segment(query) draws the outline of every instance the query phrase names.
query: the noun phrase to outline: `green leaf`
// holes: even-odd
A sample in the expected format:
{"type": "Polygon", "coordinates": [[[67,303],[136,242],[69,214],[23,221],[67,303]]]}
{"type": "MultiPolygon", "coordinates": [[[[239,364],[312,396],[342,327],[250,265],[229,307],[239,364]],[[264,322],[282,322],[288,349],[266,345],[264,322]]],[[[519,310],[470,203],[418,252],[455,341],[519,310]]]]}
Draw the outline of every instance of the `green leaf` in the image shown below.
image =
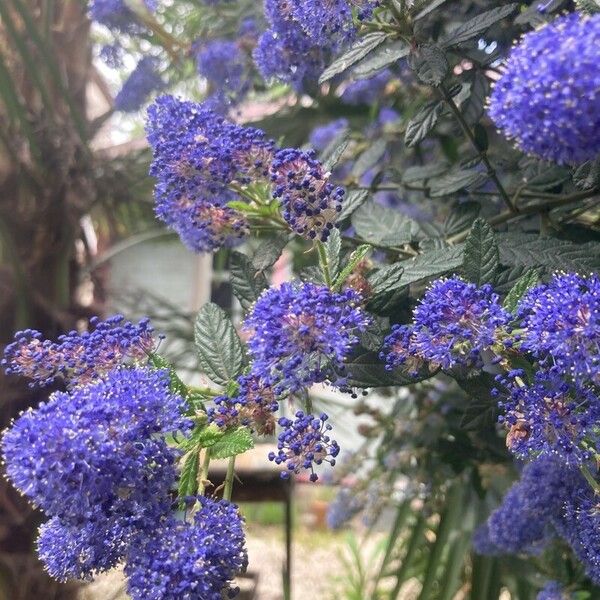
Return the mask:
{"type": "Polygon", "coordinates": [[[406,545],[406,551],[394,575],[396,582],[392,591],[389,596],[390,600],[397,600],[403,583],[410,577],[410,570],[421,547],[427,543],[425,536],[426,524],[424,515],[422,513],[417,516],[417,520],[412,529],[410,536],[406,545]]]}
{"type": "Polygon", "coordinates": [[[476,71],[470,86],[469,94],[465,100],[460,104],[460,109],[465,120],[472,126],[479,121],[484,114],[485,104],[487,98],[489,86],[486,78],[480,71],[476,71]]]}
{"type": "Polygon", "coordinates": [[[448,170],[448,165],[444,161],[422,166],[415,166],[407,168],[402,174],[401,181],[405,184],[412,184],[424,181],[442,174],[448,170]]]}
{"type": "Polygon", "coordinates": [[[361,206],[352,214],[352,223],[358,235],[367,242],[379,245],[392,247],[411,242],[414,222],[398,211],[383,206],[369,200],[361,206]]]}
{"type": "Polygon", "coordinates": [[[369,193],[367,190],[352,190],[346,194],[342,202],[342,209],[338,215],[336,221],[340,222],[347,218],[367,200],[369,193]]]}
{"type": "Polygon", "coordinates": [[[198,489],[199,454],[199,452],[193,449],[184,459],[178,486],[178,494],[179,498],[184,498],[187,496],[192,496],[196,494],[198,489]]]}
{"type": "MultiPolygon", "coordinates": [[[[422,9],[413,17],[413,22],[423,18],[447,1],[445,0],[432,0],[428,2],[426,7],[422,9]]],[[[422,2],[416,7],[419,8],[422,2]]]]}
{"type": "Polygon", "coordinates": [[[343,376],[349,386],[354,387],[365,388],[386,387],[400,385],[409,385],[418,382],[424,378],[414,378],[403,374],[397,369],[391,372],[385,369],[385,364],[379,359],[378,352],[368,351],[359,347],[354,353],[352,357],[345,364],[345,370],[343,376]]]}
{"type": "Polygon", "coordinates": [[[290,241],[290,237],[286,234],[283,234],[276,237],[269,238],[258,247],[254,253],[251,260],[254,267],[259,271],[263,271],[270,267],[278,260],[281,255],[283,250],[290,241]]]}
{"type": "Polygon", "coordinates": [[[333,289],[339,289],[360,261],[364,259],[371,249],[371,247],[367,244],[363,244],[359,246],[351,253],[347,263],[341,271],[333,284],[333,289]]]}
{"type": "Polygon", "coordinates": [[[188,388],[178,376],[172,364],[163,357],[152,352],[149,356],[149,362],[158,369],[164,369],[169,372],[170,388],[171,391],[186,398],[188,394],[188,388]]]}
{"type": "Polygon", "coordinates": [[[401,308],[408,305],[408,286],[400,286],[390,290],[378,293],[372,296],[368,299],[367,308],[368,312],[381,316],[385,316],[389,317],[396,316],[401,308]]]}
{"type": "Polygon", "coordinates": [[[518,3],[512,3],[505,6],[498,7],[485,12],[464,23],[459,26],[441,41],[441,45],[445,47],[450,47],[459,45],[484,33],[490,27],[500,20],[509,16],[515,12],[518,8],[518,3]]]}
{"type": "Polygon", "coordinates": [[[335,228],[330,231],[329,237],[325,243],[326,256],[329,269],[329,273],[332,280],[335,281],[339,273],[341,244],[341,235],[339,229],[335,228]]]}
{"type": "Polygon", "coordinates": [[[404,268],[404,272],[402,276],[402,284],[407,285],[426,278],[433,277],[438,277],[449,271],[456,269],[462,264],[463,246],[457,246],[431,251],[420,255],[412,259],[401,262],[404,268]]]}
{"type": "Polygon", "coordinates": [[[444,233],[446,237],[448,237],[467,229],[477,218],[481,209],[480,203],[475,201],[467,201],[455,205],[444,223],[444,233]]]}
{"type": "Polygon", "coordinates": [[[424,139],[435,126],[443,109],[443,103],[437,100],[426,103],[408,123],[405,134],[405,144],[409,147],[414,146],[424,139]]]}
{"type": "Polygon", "coordinates": [[[461,418],[460,427],[466,430],[473,431],[490,428],[494,427],[497,421],[498,407],[498,399],[492,395],[491,390],[496,386],[494,377],[486,372],[479,375],[468,378],[457,378],[456,380],[459,386],[466,392],[469,397],[469,402],[461,418]]]}
{"type": "Polygon", "coordinates": [[[363,58],[384,42],[387,38],[387,34],[380,32],[373,32],[362,37],[347,51],[341,56],[336,59],[324,70],[319,79],[319,83],[324,83],[336,75],[343,72],[363,58]]]}
{"type": "Polygon", "coordinates": [[[589,14],[593,14],[600,13],[600,0],[576,0],[576,3],[579,9],[589,14]]]}
{"type": "Polygon", "coordinates": [[[229,270],[230,274],[230,282],[232,286],[232,291],[244,309],[248,309],[258,298],[264,289],[268,288],[268,283],[264,273],[256,270],[248,257],[240,252],[234,251],[231,254],[229,270]]]}
{"type": "Polygon", "coordinates": [[[573,174],[573,180],[578,189],[585,190],[589,190],[600,187],[600,157],[592,161],[587,161],[578,167],[573,174]]]}
{"type": "Polygon", "coordinates": [[[373,295],[382,294],[380,293],[388,292],[403,286],[402,277],[404,270],[404,265],[400,262],[391,265],[382,267],[369,276],[369,282],[371,286],[373,295]]]}
{"type": "Polygon", "coordinates": [[[439,47],[434,44],[424,44],[411,51],[408,62],[411,68],[422,83],[435,87],[441,84],[448,72],[449,67],[448,62],[444,53],[439,47]]]}
{"type": "Polygon", "coordinates": [[[509,312],[514,313],[523,295],[531,288],[535,286],[539,283],[539,276],[538,271],[534,269],[530,269],[517,281],[507,295],[503,303],[503,307],[509,312]]]}
{"type": "Polygon", "coordinates": [[[320,157],[324,170],[328,172],[332,170],[336,166],[347,147],[349,143],[349,133],[348,129],[344,129],[329,143],[322,153],[320,157]]]}
{"type": "Polygon", "coordinates": [[[477,218],[474,222],[465,243],[462,268],[462,272],[467,280],[481,286],[487,283],[494,284],[499,262],[499,252],[495,237],[494,232],[490,225],[483,218],[477,218]]]}
{"type": "Polygon", "coordinates": [[[194,429],[189,437],[184,440],[180,445],[183,451],[186,452],[193,450],[199,451],[203,448],[207,448],[211,447],[219,440],[223,437],[225,432],[219,428],[216,424],[212,423],[207,426],[199,426],[194,429]]]}
{"type": "Polygon", "coordinates": [[[223,459],[240,454],[254,447],[254,442],[250,430],[244,426],[237,429],[228,431],[211,447],[211,457],[217,459],[223,459]]]}
{"type": "Polygon", "coordinates": [[[200,310],[197,316],[194,329],[195,344],[199,359],[200,366],[204,373],[216,383],[223,385],[234,379],[240,374],[243,364],[243,349],[239,338],[231,321],[223,309],[213,303],[207,303],[200,310]]]}
{"type": "Polygon", "coordinates": [[[488,175],[482,172],[466,170],[457,170],[441,176],[430,181],[430,193],[431,197],[439,197],[452,194],[460,190],[470,188],[477,188],[487,181],[488,175]]]}
{"type": "Polygon", "coordinates": [[[383,69],[396,62],[409,54],[410,47],[404,40],[394,40],[381,45],[355,66],[352,72],[352,76],[359,79],[368,78],[373,76],[383,69]]]}
{"type": "Polygon", "coordinates": [[[379,351],[383,344],[384,339],[389,332],[389,319],[382,317],[373,317],[372,322],[366,330],[359,335],[360,345],[367,350],[372,351],[379,351]]]}
{"type": "Polygon", "coordinates": [[[387,146],[387,142],[384,138],[380,137],[372,144],[356,159],[351,172],[355,179],[359,177],[378,163],[385,153],[387,146]]]}

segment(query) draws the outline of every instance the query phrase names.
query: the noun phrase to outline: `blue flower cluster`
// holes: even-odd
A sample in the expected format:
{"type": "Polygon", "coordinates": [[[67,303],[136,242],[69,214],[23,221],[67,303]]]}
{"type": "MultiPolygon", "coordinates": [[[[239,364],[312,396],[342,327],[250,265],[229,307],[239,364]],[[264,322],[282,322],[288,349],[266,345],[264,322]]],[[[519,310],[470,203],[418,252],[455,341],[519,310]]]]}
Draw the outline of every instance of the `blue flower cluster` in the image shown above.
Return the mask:
{"type": "Polygon", "coordinates": [[[20,331],[15,334],[15,341],[7,346],[0,364],[8,374],[20,375],[32,379],[32,385],[47,386],[61,376],[70,385],[86,383],[98,378],[104,374],[127,361],[141,361],[156,347],[153,331],[148,319],[141,320],[137,325],[126,321],[122,315],[115,315],[102,322],[95,316],[89,321],[94,330],[81,333],[74,331],[60,336],[56,342],[45,339],[39,331],[33,330],[20,331]]]}
{"type": "Polygon", "coordinates": [[[513,49],[507,61],[504,74],[494,87],[489,103],[489,115],[506,136],[514,140],[521,150],[560,164],[576,164],[595,158],[600,152],[600,139],[597,134],[600,127],[600,97],[597,41],[600,35],[600,15],[588,16],[575,13],[556,19],[539,30],[527,34],[513,49]]]}
{"type": "Polygon", "coordinates": [[[366,329],[371,319],[361,306],[361,296],[351,289],[336,293],[326,287],[310,283],[284,283],[279,287],[270,288],[263,293],[244,322],[244,329],[249,333],[248,346],[253,360],[252,369],[266,384],[275,386],[275,393],[297,392],[314,383],[321,382],[333,376],[336,370],[343,370],[345,360],[350,350],[358,341],[358,334],[366,329]]]}
{"type": "Polygon", "coordinates": [[[141,533],[132,545],[125,569],[128,580],[128,591],[133,600],[218,600],[236,595],[231,583],[236,574],[246,568],[247,560],[243,524],[237,506],[224,500],[215,500],[205,497],[197,497],[198,506],[190,523],[171,518],[163,520],[153,531],[141,533]]]}
{"type": "Polygon", "coordinates": [[[493,293],[491,286],[485,285],[480,288],[459,278],[437,280],[432,284],[419,304],[414,310],[412,325],[403,327],[396,327],[384,342],[384,347],[381,356],[390,370],[400,365],[407,364],[410,371],[415,372],[423,360],[432,368],[451,369],[458,366],[481,367],[484,362],[484,351],[490,351],[497,342],[499,330],[507,324],[510,318],[508,314],[499,303],[497,294],[493,293]]]}
{"type": "Polygon", "coordinates": [[[176,479],[175,461],[178,452],[168,446],[161,434],[188,429],[189,423],[181,416],[184,408],[182,397],[171,393],[168,372],[141,368],[121,368],[113,370],[96,382],[76,387],[69,393],[56,392],[36,409],[23,413],[3,435],[2,446],[7,474],[15,486],[53,519],[42,531],[39,546],[51,574],[58,579],[85,577],[113,565],[121,558],[126,539],[136,530],[151,526],[157,517],[168,511],[171,504],[169,492],[176,479]]]}
{"type": "Polygon", "coordinates": [[[340,211],[344,192],[343,188],[329,183],[329,173],[324,172],[323,165],[317,160],[313,151],[304,151],[293,149],[284,149],[277,152],[271,165],[271,180],[273,184],[273,196],[280,200],[284,219],[297,234],[305,238],[326,241],[340,211]]]}
{"type": "Polygon", "coordinates": [[[279,424],[283,429],[278,438],[278,452],[269,453],[269,459],[279,465],[284,464],[287,470],[281,472],[281,478],[288,478],[291,473],[299,474],[302,469],[310,470],[310,481],[315,481],[319,478],[313,467],[327,461],[333,467],[340,449],[336,441],[331,439],[328,433],[333,427],[327,421],[328,417],[324,412],[318,417],[298,411],[294,420],[283,418],[279,419],[279,424]]]}
{"type": "Polygon", "coordinates": [[[558,582],[554,581],[548,581],[544,587],[537,595],[536,600],[572,600],[572,595],[565,590],[563,588],[558,582]]]}
{"type": "Polygon", "coordinates": [[[392,73],[389,69],[385,69],[372,77],[365,79],[361,79],[351,82],[344,90],[340,98],[344,103],[352,105],[359,105],[364,104],[371,105],[381,100],[388,84],[392,78],[392,73]]]}
{"type": "Polygon", "coordinates": [[[348,487],[341,487],[338,492],[334,500],[329,504],[326,518],[328,527],[335,530],[341,528],[358,513],[365,508],[366,501],[363,494],[357,494],[356,490],[348,487]]]}
{"type": "Polygon", "coordinates": [[[349,124],[348,120],[344,118],[340,118],[332,121],[325,125],[319,126],[314,128],[310,135],[309,140],[314,149],[320,152],[326,149],[327,146],[339,135],[348,128],[349,124]]]}
{"type": "Polygon", "coordinates": [[[248,426],[260,435],[271,435],[275,429],[275,420],[273,413],[277,411],[279,407],[278,399],[272,387],[266,384],[256,375],[250,374],[239,377],[237,393],[231,396],[225,395],[214,398],[215,406],[208,409],[208,415],[209,421],[222,428],[241,426],[248,426]]]}
{"type": "MultiPolygon", "coordinates": [[[[116,31],[133,35],[138,34],[143,30],[143,28],[134,12],[129,8],[124,0],[92,0],[89,10],[91,19],[98,23],[116,31]]],[[[147,10],[152,12],[156,10],[157,0],[143,0],[143,4],[147,10]]]]}
{"type": "Polygon", "coordinates": [[[539,457],[525,466],[520,478],[507,493],[500,507],[493,512],[486,523],[475,533],[474,542],[476,551],[486,554],[518,553],[523,554],[539,554],[553,540],[559,537],[565,540],[582,563],[588,576],[596,583],[600,583],[600,512],[598,508],[598,499],[578,469],[566,465],[558,457],[539,457]]]}
{"type": "Polygon", "coordinates": [[[157,71],[158,61],[152,57],[144,57],[138,63],[133,71],[125,82],[114,100],[114,109],[125,112],[133,112],[139,109],[147,100],[151,93],[162,89],[165,85],[160,75],[157,71]]]}

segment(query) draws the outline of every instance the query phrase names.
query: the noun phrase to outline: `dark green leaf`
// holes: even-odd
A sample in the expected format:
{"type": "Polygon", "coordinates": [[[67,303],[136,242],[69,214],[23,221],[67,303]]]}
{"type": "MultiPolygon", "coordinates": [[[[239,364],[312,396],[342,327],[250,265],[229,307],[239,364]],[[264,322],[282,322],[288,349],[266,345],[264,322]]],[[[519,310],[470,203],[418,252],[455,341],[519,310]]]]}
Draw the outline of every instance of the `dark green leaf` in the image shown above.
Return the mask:
{"type": "MultiPolygon", "coordinates": [[[[418,12],[413,18],[414,21],[421,19],[443,4],[447,0],[426,0],[427,5],[418,12]]],[[[424,3],[422,2],[417,5],[417,9],[424,3]]]]}
{"type": "Polygon", "coordinates": [[[377,315],[387,317],[397,316],[402,307],[407,305],[409,286],[401,286],[388,291],[382,292],[372,296],[368,299],[367,308],[368,312],[377,315]]]}
{"type": "Polygon", "coordinates": [[[519,162],[523,169],[523,176],[528,188],[535,188],[538,190],[549,190],[561,184],[570,178],[570,174],[568,170],[561,166],[527,157],[523,160],[519,162]]]}
{"type": "Polygon", "coordinates": [[[202,427],[196,427],[188,438],[184,440],[181,446],[182,450],[186,452],[196,449],[198,451],[203,448],[207,448],[213,446],[217,441],[223,437],[224,433],[215,423],[202,427]]]}
{"type": "Polygon", "coordinates": [[[405,143],[408,147],[412,147],[424,139],[435,126],[442,111],[443,107],[443,103],[439,101],[432,101],[425,104],[413,118],[408,122],[405,134],[405,143]]]}
{"type": "Polygon", "coordinates": [[[336,166],[347,147],[349,143],[349,131],[344,129],[328,144],[321,155],[320,159],[323,164],[325,171],[330,171],[336,166]]]}
{"type": "Polygon", "coordinates": [[[329,271],[332,281],[335,281],[339,273],[341,244],[341,235],[339,229],[335,228],[331,230],[331,231],[325,245],[326,254],[329,271]]]}
{"type": "Polygon", "coordinates": [[[230,275],[230,281],[234,295],[235,295],[244,309],[250,307],[258,298],[264,289],[268,288],[268,283],[264,273],[256,270],[247,256],[234,250],[231,254],[230,267],[229,266],[230,275]]]}
{"type": "Polygon", "coordinates": [[[362,349],[357,349],[351,358],[347,361],[344,376],[347,381],[347,385],[353,387],[365,388],[370,387],[386,387],[397,385],[407,385],[422,380],[419,378],[412,378],[407,375],[404,375],[397,370],[390,372],[385,369],[385,365],[379,358],[377,352],[369,351],[362,349]]]}
{"type": "Polygon", "coordinates": [[[204,373],[216,383],[223,385],[234,379],[240,374],[243,364],[243,349],[239,338],[231,321],[222,308],[213,303],[207,303],[200,310],[197,316],[194,329],[195,346],[198,354],[200,366],[204,373]]]}
{"type": "Polygon", "coordinates": [[[338,212],[337,221],[340,222],[347,218],[367,200],[369,193],[367,190],[352,190],[346,194],[342,202],[342,209],[339,214],[338,212]]]}
{"type": "Polygon", "coordinates": [[[367,171],[377,164],[385,153],[387,146],[387,142],[384,138],[380,137],[363,152],[357,159],[352,168],[352,175],[357,178],[364,174],[367,171]]]}
{"type": "Polygon", "coordinates": [[[240,454],[250,449],[255,445],[250,430],[244,426],[237,429],[228,431],[211,447],[211,457],[217,459],[223,459],[240,454]]]}
{"type": "Polygon", "coordinates": [[[503,303],[503,307],[511,313],[515,312],[519,302],[525,293],[531,288],[539,283],[539,273],[534,269],[529,269],[515,284],[506,297],[503,303]]]}
{"type": "Polygon", "coordinates": [[[199,452],[193,449],[184,459],[181,471],[178,488],[178,494],[179,498],[184,498],[188,496],[192,496],[196,494],[198,488],[199,452]]]}
{"type": "Polygon", "coordinates": [[[485,104],[488,93],[488,83],[486,78],[480,71],[476,71],[473,78],[467,98],[461,104],[460,109],[467,123],[473,125],[479,121],[484,114],[485,104]]]}
{"type": "Polygon", "coordinates": [[[485,12],[462,24],[458,27],[442,40],[441,45],[448,47],[459,45],[484,33],[487,29],[500,20],[509,16],[515,12],[518,8],[518,4],[512,3],[507,5],[495,8],[485,12]]]}
{"type": "Polygon", "coordinates": [[[439,197],[451,194],[463,189],[471,188],[477,188],[487,181],[488,177],[485,173],[475,171],[463,170],[457,170],[431,180],[430,183],[430,195],[433,197],[439,197]]]}
{"type": "Polygon", "coordinates": [[[384,246],[397,246],[411,241],[413,222],[398,211],[383,206],[369,200],[361,206],[352,214],[352,223],[358,235],[367,242],[384,246]]]}
{"type": "Polygon", "coordinates": [[[440,162],[422,166],[415,166],[407,168],[402,174],[401,181],[405,184],[412,184],[426,180],[432,177],[435,177],[440,175],[447,171],[448,165],[443,162],[440,162]]]}
{"type": "Polygon", "coordinates": [[[444,233],[447,237],[463,231],[471,226],[472,224],[478,216],[481,209],[480,203],[475,201],[467,201],[456,205],[454,207],[448,216],[444,225],[444,233]]]}
{"type": "Polygon", "coordinates": [[[595,160],[585,162],[577,168],[573,174],[573,180],[578,189],[584,190],[588,190],[600,187],[600,157],[595,160]]]}
{"type": "Polygon", "coordinates": [[[589,14],[593,14],[600,13],[600,0],[576,0],[577,6],[583,11],[589,14]]]}
{"type": "Polygon", "coordinates": [[[333,289],[339,289],[348,277],[353,271],[359,262],[364,259],[371,249],[372,247],[367,244],[363,244],[359,246],[351,253],[347,262],[334,282],[333,289]]]}
{"type": "Polygon", "coordinates": [[[462,268],[462,272],[466,279],[474,283],[478,286],[494,283],[499,261],[499,253],[494,233],[490,225],[483,218],[477,218],[473,224],[465,243],[462,268]]]}
{"type": "Polygon", "coordinates": [[[283,234],[276,237],[270,238],[264,242],[257,248],[252,257],[252,265],[259,271],[263,271],[272,266],[277,261],[286,245],[287,245],[290,239],[287,234],[283,234]]]}
{"type": "Polygon", "coordinates": [[[516,266],[506,267],[498,273],[494,287],[497,292],[504,295],[508,294],[517,281],[524,276],[530,271],[530,267],[523,265],[514,265],[516,266]]]}
{"type": "Polygon", "coordinates": [[[474,377],[466,378],[457,378],[456,380],[459,386],[466,392],[470,399],[462,417],[460,425],[463,429],[470,430],[480,430],[494,427],[497,420],[497,413],[498,399],[492,395],[491,390],[496,386],[494,377],[487,373],[483,373],[474,377]]]}
{"type": "Polygon", "coordinates": [[[389,321],[387,318],[379,317],[374,317],[370,326],[369,326],[366,331],[360,333],[360,343],[366,350],[373,351],[379,351],[382,347],[385,336],[389,333],[389,321]]]}
{"type": "Polygon", "coordinates": [[[371,77],[378,73],[381,70],[396,62],[409,54],[410,47],[404,40],[395,40],[386,43],[380,46],[369,55],[356,65],[352,72],[352,76],[359,79],[371,77]]]}
{"type": "Polygon", "coordinates": [[[319,79],[319,83],[323,83],[338,74],[343,72],[363,58],[384,42],[387,38],[387,34],[380,32],[373,32],[362,37],[347,51],[341,56],[336,59],[324,70],[319,79]]]}
{"type": "Polygon", "coordinates": [[[369,276],[369,282],[374,295],[380,294],[384,292],[388,292],[403,286],[402,279],[404,268],[402,263],[396,263],[391,265],[382,267],[369,276]]]}
{"type": "Polygon", "coordinates": [[[433,44],[424,44],[411,51],[408,62],[411,68],[422,83],[432,86],[437,86],[441,84],[448,72],[449,66],[444,52],[437,46],[433,44]]]}
{"type": "Polygon", "coordinates": [[[438,277],[449,271],[456,269],[462,264],[463,246],[457,246],[431,251],[420,255],[412,259],[401,262],[404,268],[404,272],[402,276],[402,284],[407,285],[426,278],[433,277],[438,277]]]}

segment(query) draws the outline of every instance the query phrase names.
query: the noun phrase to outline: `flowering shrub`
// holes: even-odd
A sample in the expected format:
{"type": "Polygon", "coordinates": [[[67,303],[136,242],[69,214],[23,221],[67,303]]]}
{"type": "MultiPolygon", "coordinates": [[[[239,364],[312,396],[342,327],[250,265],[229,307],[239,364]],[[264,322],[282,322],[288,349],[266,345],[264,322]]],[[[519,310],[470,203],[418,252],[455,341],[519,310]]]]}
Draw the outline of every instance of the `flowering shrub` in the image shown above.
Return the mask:
{"type": "Polygon", "coordinates": [[[160,351],[148,318],[134,325],[118,315],[48,341],[35,330],[18,331],[0,363],[8,375],[27,377],[33,385],[58,387],[45,402],[18,417],[1,438],[7,477],[49,518],[39,530],[38,554],[55,579],[88,579],[124,560],[131,598],[219,600],[236,594],[235,579],[247,566],[243,517],[232,500],[236,456],[252,448],[255,438],[274,436],[276,447],[264,457],[280,469],[282,478],[299,477],[314,483],[337,471],[341,489],[328,517],[336,529],[360,512],[369,524],[392,505],[398,514],[375,586],[352,597],[378,597],[380,580],[392,577],[397,596],[407,576],[420,578],[422,598],[453,597],[461,581],[476,599],[498,598],[504,587],[519,598],[534,585],[539,598],[595,598],[600,592],[600,291],[597,205],[600,193],[600,83],[599,16],[588,2],[567,14],[557,13],[560,2],[515,4],[484,2],[266,0],[264,6],[233,12],[201,40],[192,25],[219,16],[218,1],[173,11],[159,2],[92,1],[89,14],[115,37],[98,54],[115,68],[131,53],[139,62],[115,99],[115,111],[131,112],[149,102],[145,124],[151,155],[155,215],[194,253],[216,252],[228,263],[231,287],[244,311],[238,333],[227,313],[211,302],[200,309],[194,328],[199,367],[209,384],[201,389],[185,383],[160,351]],[[365,448],[347,460],[335,438],[335,420],[311,407],[320,384],[347,395],[370,423],[360,425],[365,448]],[[249,126],[243,109],[264,97],[281,100],[281,111],[249,126]],[[267,274],[286,248],[294,255],[292,280],[269,286],[267,274]],[[206,481],[211,459],[229,459],[228,475],[221,492],[206,481]],[[180,82],[192,73],[202,84],[185,100],[180,82]],[[153,52],[139,57],[146,43],[153,52]]]}

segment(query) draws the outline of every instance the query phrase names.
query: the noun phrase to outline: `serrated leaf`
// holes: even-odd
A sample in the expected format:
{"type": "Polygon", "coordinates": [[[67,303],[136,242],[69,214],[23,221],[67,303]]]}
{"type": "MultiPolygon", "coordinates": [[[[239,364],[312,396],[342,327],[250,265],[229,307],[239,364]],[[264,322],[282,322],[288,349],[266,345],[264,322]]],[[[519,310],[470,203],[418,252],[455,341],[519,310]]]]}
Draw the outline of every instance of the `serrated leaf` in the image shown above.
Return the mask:
{"type": "Polygon", "coordinates": [[[403,285],[401,282],[404,269],[402,263],[394,263],[394,264],[383,267],[371,274],[368,279],[371,286],[372,294],[375,295],[391,291],[400,287],[403,285]]]}
{"type": "Polygon", "coordinates": [[[149,362],[158,369],[163,369],[169,371],[169,387],[171,391],[184,397],[185,398],[188,393],[188,388],[178,376],[172,364],[163,357],[154,353],[149,353],[149,362]]]}
{"type": "Polygon", "coordinates": [[[600,0],[576,0],[576,3],[579,9],[589,14],[593,14],[600,13],[600,0]]]}
{"type": "Polygon", "coordinates": [[[214,382],[223,385],[234,379],[240,374],[243,364],[243,348],[240,340],[231,321],[223,309],[213,303],[207,303],[200,309],[195,322],[194,333],[195,345],[202,371],[214,382]]]}
{"type": "Polygon", "coordinates": [[[368,312],[374,314],[382,316],[396,316],[401,306],[407,305],[409,286],[399,286],[397,288],[374,295],[369,298],[367,304],[367,308],[368,312]]]}
{"type": "Polygon", "coordinates": [[[426,180],[432,177],[439,176],[448,170],[448,164],[441,162],[422,166],[415,166],[407,168],[402,174],[401,181],[405,184],[412,184],[426,180]]]}
{"type": "Polygon", "coordinates": [[[319,83],[324,83],[336,75],[343,72],[366,56],[385,41],[388,37],[387,34],[380,32],[374,32],[361,37],[352,47],[339,57],[332,62],[323,72],[319,78],[319,83]]]}
{"type": "Polygon", "coordinates": [[[477,171],[461,170],[457,170],[431,180],[430,185],[430,197],[439,197],[451,194],[463,189],[472,188],[477,188],[487,181],[489,175],[477,171]]]}
{"type": "Polygon", "coordinates": [[[385,364],[379,358],[377,352],[367,351],[358,347],[351,358],[345,364],[345,370],[343,376],[349,387],[370,388],[394,386],[399,385],[409,385],[420,381],[426,377],[419,377],[411,378],[410,376],[402,374],[399,370],[389,371],[385,370],[385,364]]]}
{"type": "Polygon", "coordinates": [[[600,243],[590,242],[582,244],[575,244],[569,241],[552,238],[543,238],[530,234],[507,233],[496,235],[500,253],[500,261],[507,265],[522,265],[530,267],[546,267],[554,271],[570,271],[591,272],[600,270],[600,243]]]}
{"type": "Polygon", "coordinates": [[[499,261],[499,253],[494,232],[490,225],[483,218],[477,218],[474,222],[465,243],[462,268],[462,272],[466,279],[474,283],[478,286],[494,283],[499,261]]]}
{"type": "Polygon", "coordinates": [[[358,235],[367,242],[379,245],[392,247],[410,242],[412,238],[412,228],[413,222],[398,211],[391,209],[371,201],[365,203],[356,210],[352,216],[352,223],[358,235]]]}
{"type": "Polygon", "coordinates": [[[442,40],[441,45],[445,47],[450,47],[459,45],[484,33],[490,27],[500,20],[509,16],[515,12],[518,8],[518,4],[512,3],[505,6],[498,7],[485,12],[473,18],[459,26],[442,40]]]}
{"type": "Polygon", "coordinates": [[[494,377],[486,372],[471,378],[457,378],[456,380],[459,386],[467,393],[470,398],[469,402],[462,417],[460,425],[463,429],[470,430],[478,430],[493,427],[497,421],[498,401],[496,397],[492,395],[491,390],[496,386],[494,377]]]}
{"type": "Polygon", "coordinates": [[[439,101],[432,101],[425,104],[409,122],[406,129],[405,136],[405,143],[408,147],[412,147],[424,139],[435,126],[443,109],[443,103],[439,101]]]}
{"type": "Polygon", "coordinates": [[[573,180],[578,189],[585,190],[589,190],[600,187],[600,157],[595,160],[585,162],[576,169],[573,174],[573,180]]]}
{"type": "Polygon", "coordinates": [[[449,271],[456,269],[462,264],[463,246],[456,246],[435,250],[420,255],[412,259],[401,262],[404,269],[401,281],[404,286],[426,278],[433,277],[438,277],[449,271]]]}
{"type": "Polygon", "coordinates": [[[468,228],[477,218],[481,209],[480,203],[475,201],[467,201],[455,205],[444,223],[444,233],[446,237],[451,236],[468,228]]]}
{"type": "Polygon", "coordinates": [[[211,447],[211,457],[215,459],[223,459],[240,454],[254,447],[254,442],[250,430],[244,426],[237,429],[228,431],[211,447]]]}
{"type": "Polygon", "coordinates": [[[193,450],[199,451],[203,448],[207,448],[213,446],[224,435],[224,431],[219,428],[215,423],[209,424],[211,425],[200,427],[196,427],[192,432],[190,436],[183,441],[180,445],[183,451],[187,452],[193,450]]]}
{"type": "Polygon", "coordinates": [[[382,347],[385,336],[389,333],[389,319],[381,317],[374,317],[371,323],[367,329],[359,334],[359,338],[361,346],[370,351],[379,351],[382,347]]]}
{"type": "Polygon", "coordinates": [[[263,271],[272,266],[277,261],[286,245],[289,243],[290,238],[287,234],[283,234],[276,237],[270,238],[261,244],[254,253],[251,260],[254,267],[259,271],[263,271]]]}
{"type": "Polygon", "coordinates": [[[230,281],[232,288],[234,294],[244,309],[249,308],[258,298],[264,289],[268,288],[268,283],[264,273],[256,270],[247,256],[234,250],[231,254],[229,270],[230,274],[230,281]]]}
{"type": "Polygon", "coordinates": [[[414,21],[416,21],[423,18],[448,0],[431,0],[426,7],[421,9],[413,18],[414,21]]]}
{"type": "Polygon", "coordinates": [[[339,289],[348,277],[353,271],[358,263],[365,258],[371,249],[371,247],[367,244],[361,244],[351,253],[347,262],[334,282],[333,289],[339,289]]]}
{"type": "Polygon", "coordinates": [[[341,242],[341,235],[339,229],[335,228],[331,230],[325,245],[326,254],[331,280],[334,281],[337,277],[339,273],[341,242]]]}
{"type": "Polygon", "coordinates": [[[321,154],[320,159],[323,164],[323,167],[326,172],[330,171],[336,166],[347,147],[349,143],[349,133],[348,129],[344,129],[330,142],[321,154]]]}
{"type": "Polygon", "coordinates": [[[181,470],[178,488],[178,494],[179,498],[183,498],[195,495],[198,489],[198,480],[197,482],[199,467],[199,455],[198,451],[191,451],[184,459],[181,470]]]}
{"type": "Polygon", "coordinates": [[[448,72],[449,67],[448,62],[444,53],[439,47],[433,44],[424,44],[412,50],[409,56],[409,65],[420,81],[426,85],[437,86],[441,84],[448,72]]]}
{"type": "Polygon", "coordinates": [[[503,303],[504,308],[511,313],[514,313],[523,295],[531,288],[535,286],[539,283],[539,274],[534,268],[525,273],[515,284],[508,293],[503,303]]]}
{"type": "MultiPolygon", "coordinates": [[[[503,268],[497,275],[496,282],[494,288],[496,292],[505,295],[509,293],[509,292],[519,279],[525,275],[530,271],[530,267],[523,265],[514,265],[514,266],[503,268]]],[[[537,269],[542,272],[544,269],[537,269]]]]}
{"type": "Polygon", "coordinates": [[[460,109],[467,123],[473,125],[479,121],[484,114],[485,104],[487,98],[489,86],[486,77],[480,71],[476,71],[470,86],[469,93],[465,100],[460,104],[460,109]]]}
{"type": "Polygon", "coordinates": [[[379,138],[358,157],[353,166],[351,172],[354,177],[358,178],[378,163],[385,153],[387,146],[387,141],[383,138],[379,138]]]}
{"type": "Polygon", "coordinates": [[[346,194],[342,202],[342,209],[338,214],[336,221],[340,222],[347,218],[367,200],[369,193],[367,190],[352,190],[346,194]]]}
{"type": "Polygon", "coordinates": [[[403,40],[395,40],[385,43],[377,48],[355,66],[352,72],[354,78],[362,79],[375,76],[378,72],[408,55],[411,47],[403,40]]]}
{"type": "Polygon", "coordinates": [[[528,188],[535,188],[542,191],[554,188],[569,179],[570,175],[568,170],[561,166],[527,157],[519,163],[523,168],[523,178],[526,183],[528,188]]]}

